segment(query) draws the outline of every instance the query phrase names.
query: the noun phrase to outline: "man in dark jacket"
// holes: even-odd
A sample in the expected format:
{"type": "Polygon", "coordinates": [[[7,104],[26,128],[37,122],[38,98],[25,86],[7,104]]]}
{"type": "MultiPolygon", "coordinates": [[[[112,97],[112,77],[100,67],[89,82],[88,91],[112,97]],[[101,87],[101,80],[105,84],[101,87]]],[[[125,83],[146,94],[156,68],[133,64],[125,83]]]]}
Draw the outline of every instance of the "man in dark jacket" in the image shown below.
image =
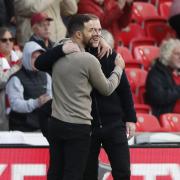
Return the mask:
{"type": "MultiPolygon", "coordinates": [[[[115,180],[119,180],[121,179],[126,180],[130,180],[130,161],[128,144],[127,137],[128,132],[130,138],[134,135],[135,131],[136,114],[134,108],[130,86],[124,71],[120,83],[116,90],[110,96],[106,97],[101,95],[96,91],[94,90],[92,94],[93,101],[92,108],[92,114],[94,121],[92,121],[92,137],[90,151],[87,166],[84,177],[84,180],[98,180],[98,157],[100,152],[101,146],[104,148],[108,156],[112,169],[112,175],[115,180]]],[[[109,77],[114,67],[114,61],[118,53],[114,52],[107,57],[105,56],[100,60],[101,66],[102,64],[102,69],[106,77],[109,77]]],[[[99,38],[101,34],[101,26],[99,20],[95,18],[94,20],[94,30],[98,33],[93,37],[92,42],[94,40],[93,47],[97,47],[99,42],[99,38]]],[[[97,51],[93,48],[88,50],[93,55],[97,56],[97,51]]],[[[108,41],[105,37],[109,37],[109,33],[107,32],[103,34],[104,39],[108,41]]],[[[108,44],[114,44],[113,42],[108,44]]]]}
{"type": "Polygon", "coordinates": [[[146,101],[151,105],[152,109],[154,115],[158,117],[162,114],[165,113],[169,113],[173,112],[173,109],[176,103],[180,98],[180,85],[177,85],[173,78],[173,73],[174,71],[178,71],[179,68],[180,70],[180,41],[177,39],[170,39],[163,42],[160,48],[160,56],[158,60],[157,59],[148,74],[146,82],[146,101]]]}

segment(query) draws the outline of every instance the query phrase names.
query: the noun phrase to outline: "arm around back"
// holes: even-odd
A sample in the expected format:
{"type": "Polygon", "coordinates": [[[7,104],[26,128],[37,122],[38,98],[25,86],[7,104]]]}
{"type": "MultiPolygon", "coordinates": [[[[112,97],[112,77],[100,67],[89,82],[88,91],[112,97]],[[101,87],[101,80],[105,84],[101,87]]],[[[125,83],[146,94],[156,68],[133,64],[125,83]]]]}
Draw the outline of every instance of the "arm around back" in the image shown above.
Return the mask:
{"type": "Polygon", "coordinates": [[[34,65],[36,69],[47,72],[51,72],[52,70],[53,64],[61,57],[65,56],[65,54],[62,49],[62,46],[64,45],[59,45],[51,49],[39,56],[36,60],[34,65]]]}

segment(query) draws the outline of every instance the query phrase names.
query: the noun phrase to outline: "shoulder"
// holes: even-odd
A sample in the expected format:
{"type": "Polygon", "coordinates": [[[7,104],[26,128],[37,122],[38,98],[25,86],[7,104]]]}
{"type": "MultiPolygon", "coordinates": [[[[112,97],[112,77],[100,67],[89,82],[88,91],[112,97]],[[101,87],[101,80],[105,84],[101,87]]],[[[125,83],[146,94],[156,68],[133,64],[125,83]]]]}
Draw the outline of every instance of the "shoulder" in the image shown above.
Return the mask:
{"type": "Polygon", "coordinates": [[[16,87],[18,87],[22,85],[20,79],[16,76],[15,75],[11,77],[10,78],[7,83],[7,88],[16,87]]]}
{"type": "Polygon", "coordinates": [[[98,59],[93,55],[88,52],[76,52],[68,55],[70,55],[70,56],[78,58],[80,60],[87,61],[91,61],[89,60],[94,61],[98,61],[98,59]]]}

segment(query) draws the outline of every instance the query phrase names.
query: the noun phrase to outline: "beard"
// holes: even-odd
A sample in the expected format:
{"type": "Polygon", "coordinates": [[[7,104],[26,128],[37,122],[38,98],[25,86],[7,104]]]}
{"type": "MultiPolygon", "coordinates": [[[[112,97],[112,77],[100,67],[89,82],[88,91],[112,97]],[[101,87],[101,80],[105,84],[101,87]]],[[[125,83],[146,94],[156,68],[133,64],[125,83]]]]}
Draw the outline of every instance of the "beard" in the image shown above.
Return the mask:
{"type": "Polygon", "coordinates": [[[99,36],[94,36],[91,38],[90,39],[88,42],[87,46],[85,47],[97,48],[99,46],[100,38],[99,36]]]}

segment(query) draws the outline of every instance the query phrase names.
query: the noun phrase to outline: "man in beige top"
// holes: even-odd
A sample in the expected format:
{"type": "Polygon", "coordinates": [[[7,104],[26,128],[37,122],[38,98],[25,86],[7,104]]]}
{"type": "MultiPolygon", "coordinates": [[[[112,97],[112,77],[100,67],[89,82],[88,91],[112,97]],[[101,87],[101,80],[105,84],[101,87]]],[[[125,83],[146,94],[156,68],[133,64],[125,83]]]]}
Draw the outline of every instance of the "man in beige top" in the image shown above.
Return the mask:
{"type": "Polygon", "coordinates": [[[53,89],[52,117],[49,121],[48,128],[49,137],[48,138],[50,146],[50,161],[47,180],[82,180],[85,166],[89,149],[90,137],[90,128],[92,118],[90,114],[91,112],[91,99],[90,94],[92,90],[92,87],[96,88],[102,95],[110,95],[115,90],[119,83],[124,65],[123,60],[118,56],[115,62],[116,66],[107,80],[102,71],[100,63],[95,57],[85,51],[84,47],[90,43],[92,36],[95,32],[93,27],[93,23],[90,16],[86,15],[77,15],[69,21],[68,32],[70,37],[73,42],[78,44],[81,52],[76,52],[65,56],[61,58],[54,64],[52,73],[53,89]]]}

